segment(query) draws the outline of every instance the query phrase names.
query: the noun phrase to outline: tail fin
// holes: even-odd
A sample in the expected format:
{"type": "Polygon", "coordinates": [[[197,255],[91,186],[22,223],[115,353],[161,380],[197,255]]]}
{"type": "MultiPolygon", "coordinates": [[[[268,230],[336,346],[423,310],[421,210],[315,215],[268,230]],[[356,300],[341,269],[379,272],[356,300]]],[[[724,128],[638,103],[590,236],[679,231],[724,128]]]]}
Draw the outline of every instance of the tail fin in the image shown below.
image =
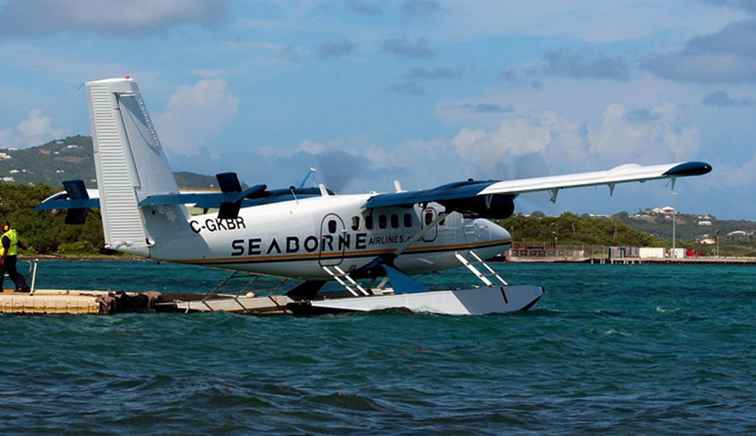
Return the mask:
{"type": "MultiPolygon", "coordinates": [[[[106,246],[116,250],[143,256],[149,256],[149,247],[154,244],[145,226],[145,215],[138,205],[148,195],[178,193],[178,187],[156,132],[146,109],[136,82],[129,78],[119,78],[94,81],[87,83],[96,170],[106,246]]],[[[179,211],[186,216],[182,206],[179,211]]]]}

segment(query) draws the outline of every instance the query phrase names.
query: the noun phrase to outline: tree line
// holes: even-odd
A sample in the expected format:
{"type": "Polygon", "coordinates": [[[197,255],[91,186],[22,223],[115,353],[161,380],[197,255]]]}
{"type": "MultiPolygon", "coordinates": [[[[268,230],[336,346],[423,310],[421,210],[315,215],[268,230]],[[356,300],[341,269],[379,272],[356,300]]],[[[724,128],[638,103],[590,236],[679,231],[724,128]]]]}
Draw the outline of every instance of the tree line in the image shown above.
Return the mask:
{"type": "Polygon", "coordinates": [[[68,225],[64,223],[65,211],[48,211],[38,212],[33,210],[41,201],[59,191],[51,187],[44,185],[24,185],[5,183],[0,183],[0,221],[9,221],[18,231],[20,241],[26,245],[27,249],[21,249],[21,254],[29,255],[40,254],[50,255],[63,254],[89,255],[94,254],[110,254],[114,252],[104,249],[104,239],[99,211],[91,210],[84,225],[68,225]]]}
{"type": "Polygon", "coordinates": [[[553,245],[585,245],[608,246],[641,246],[660,247],[667,246],[666,242],[647,233],[636,230],[616,219],[608,217],[596,217],[585,215],[580,216],[568,212],[556,217],[550,217],[536,211],[529,216],[518,214],[504,220],[499,220],[499,224],[512,233],[514,242],[553,245]]]}

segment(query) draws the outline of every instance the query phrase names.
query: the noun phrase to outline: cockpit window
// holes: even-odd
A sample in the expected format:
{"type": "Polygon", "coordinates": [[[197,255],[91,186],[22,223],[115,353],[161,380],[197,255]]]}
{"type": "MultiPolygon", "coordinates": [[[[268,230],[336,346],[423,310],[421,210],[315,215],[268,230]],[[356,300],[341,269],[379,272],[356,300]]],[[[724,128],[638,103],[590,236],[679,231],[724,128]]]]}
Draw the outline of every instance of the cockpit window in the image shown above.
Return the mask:
{"type": "Polygon", "coordinates": [[[424,219],[425,225],[431,225],[434,219],[434,216],[433,211],[429,210],[425,212],[424,219]]]}

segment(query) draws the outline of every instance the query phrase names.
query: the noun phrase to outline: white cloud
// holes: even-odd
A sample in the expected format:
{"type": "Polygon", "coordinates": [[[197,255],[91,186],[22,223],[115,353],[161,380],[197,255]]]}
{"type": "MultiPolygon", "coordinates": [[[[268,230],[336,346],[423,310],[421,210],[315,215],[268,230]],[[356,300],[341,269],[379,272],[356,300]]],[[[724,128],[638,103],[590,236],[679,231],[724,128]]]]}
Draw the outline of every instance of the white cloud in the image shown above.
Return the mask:
{"type": "Polygon", "coordinates": [[[573,168],[580,161],[579,156],[586,156],[588,145],[582,136],[580,126],[552,112],[545,112],[541,114],[518,114],[505,117],[497,126],[487,129],[479,129],[463,128],[451,141],[457,156],[472,166],[471,172],[475,177],[514,178],[544,175],[549,173],[549,162],[556,162],[561,166],[566,164],[573,168]]]}
{"type": "Polygon", "coordinates": [[[700,136],[697,128],[686,126],[677,107],[671,104],[666,104],[649,109],[629,110],[621,104],[611,104],[605,111],[599,126],[589,129],[588,137],[592,153],[606,160],[628,161],[640,159],[647,161],[674,161],[693,156],[698,149],[700,142],[700,136]]]}
{"type": "Polygon", "coordinates": [[[505,119],[494,131],[488,131],[477,129],[464,128],[453,138],[452,142],[460,156],[491,163],[505,159],[509,156],[514,156],[526,154],[543,152],[551,142],[551,135],[548,126],[544,125],[541,120],[523,117],[505,119]]]}
{"type": "Polygon", "coordinates": [[[507,116],[495,128],[462,128],[451,142],[459,157],[478,166],[486,176],[496,176],[537,172],[544,174],[549,172],[546,163],[554,162],[563,170],[585,170],[585,162],[590,161],[594,164],[609,165],[632,162],[645,163],[671,161],[692,157],[697,150],[700,142],[698,130],[685,124],[676,106],[669,104],[646,109],[631,110],[620,104],[611,104],[606,109],[601,120],[593,125],[577,123],[553,112],[532,115],[522,114],[507,116]],[[545,166],[541,168],[515,168],[528,165],[545,166]]]}
{"type": "Polygon", "coordinates": [[[225,80],[218,79],[201,80],[192,86],[182,86],[170,96],[167,111],[156,115],[156,123],[163,142],[169,150],[175,153],[188,154],[197,154],[215,136],[235,117],[238,109],[238,100],[230,90],[225,80]]]}
{"type": "Polygon", "coordinates": [[[15,35],[51,33],[63,31],[96,31],[106,33],[112,33],[154,30],[174,25],[189,23],[211,24],[223,19],[227,7],[226,0],[69,0],[65,1],[53,0],[8,0],[5,6],[0,12],[0,34],[15,35]]]}
{"type": "Polygon", "coordinates": [[[319,154],[325,152],[328,146],[319,142],[309,140],[305,140],[301,142],[297,148],[297,150],[312,154],[319,154]]]}
{"type": "Polygon", "coordinates": [[[29,112],[26,118],[13,128],[0,129],[0,146],[5,147],[24,147],[40,145],[54,139],[62,137],[65,132],[61,129],[53,127],[52,119],[40,110],[34,109],[29,112]]]}
{"type": "MultiPolygon", "coordinates": [[[[519,178],[604,169],[626,163],[652,164],[694,158],[700,142],[698,130],[685,122],[677,106],[666,104],[644,108],[627,108],[619,103],[606,106],[602,117],[594,122],[579,121],[552,111],[526,113],[516,112],[499,115],[497,124],[491,126],[461,127],[451,136],[425,140],[404,142],[398,147],[367,143],[359,146],[359,155],[374,168],[389,169],[394,175],[401,171],[401,177],[407,188],[423,188],[465,178],[519,178]]],[[[338,142],[327,143],[304,141],[296,148],[269,150],[269,154],[280,157],[301,152],[317,155],[341,151],[353,154],[356,148],[353,142],[338,142]]],[[[366,189],[374,189],[384,183],[386,178],[371,174],[370,178],[358,175],[351,186],[366,189]]]]}

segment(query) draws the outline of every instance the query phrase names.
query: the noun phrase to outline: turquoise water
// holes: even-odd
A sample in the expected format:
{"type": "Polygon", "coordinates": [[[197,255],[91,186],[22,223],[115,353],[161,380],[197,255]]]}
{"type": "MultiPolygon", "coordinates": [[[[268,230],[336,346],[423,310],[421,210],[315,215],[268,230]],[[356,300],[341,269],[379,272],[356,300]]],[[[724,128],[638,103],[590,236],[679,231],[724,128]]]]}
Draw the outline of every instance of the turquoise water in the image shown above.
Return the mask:
{"type": "MultiPolygon", "coordinates": [[[[470,317],[392,314],[260,318],[227,314],[128,314],[112,316],[0,317],[0,433],[254,433],[461,433],[480,434],[608,431],[626,433],[756,432],[756,267],[716,266],[501,265],[496,267],[514,284],[542,284],[548,291],[535,310],[521,315],[470,317]]],[[[209,289],[228,274],[189,267],[144,263],[48,262],[41,267],[40,287],[93,288],[176,291],[209,289]]],[[[471,283],[464,271],[453,271],[432,279],[471,283]]]]}

